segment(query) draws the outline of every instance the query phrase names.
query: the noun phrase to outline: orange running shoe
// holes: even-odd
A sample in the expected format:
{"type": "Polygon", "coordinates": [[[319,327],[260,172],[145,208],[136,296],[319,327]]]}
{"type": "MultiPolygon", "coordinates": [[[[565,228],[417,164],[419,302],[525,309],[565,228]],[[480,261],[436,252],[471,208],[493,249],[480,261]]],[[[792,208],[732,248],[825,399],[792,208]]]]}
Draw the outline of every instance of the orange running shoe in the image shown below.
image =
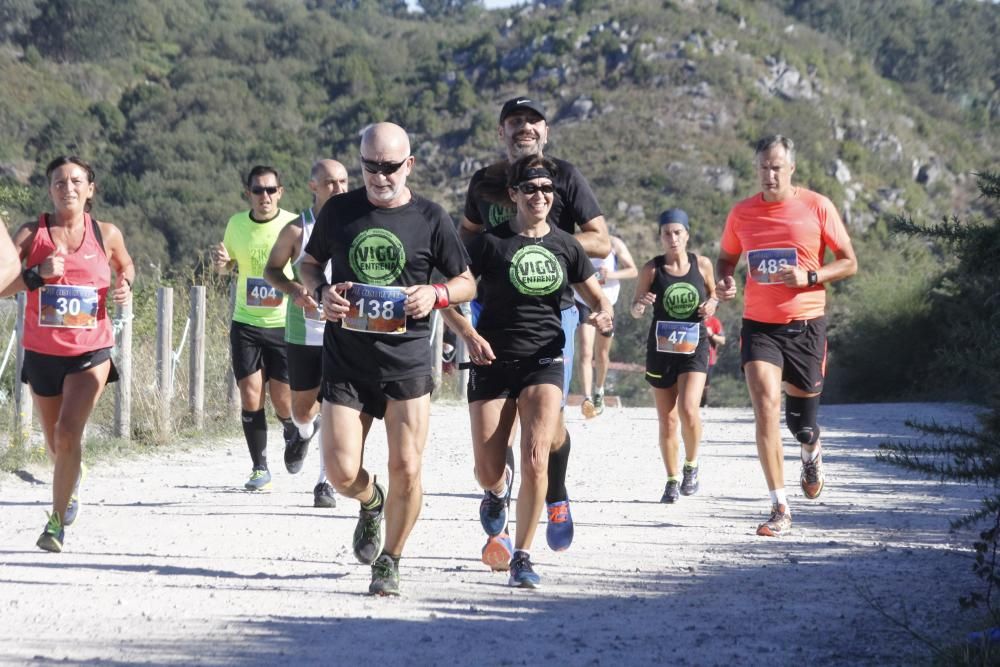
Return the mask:
{"type": "Polygon", "coordinates": [[[759,525],[756,533],[758,536],[777,537],[787,535],[791,533],[791,515],[787,505],[772,505],[772,513],[769,520],[759,525]]]}

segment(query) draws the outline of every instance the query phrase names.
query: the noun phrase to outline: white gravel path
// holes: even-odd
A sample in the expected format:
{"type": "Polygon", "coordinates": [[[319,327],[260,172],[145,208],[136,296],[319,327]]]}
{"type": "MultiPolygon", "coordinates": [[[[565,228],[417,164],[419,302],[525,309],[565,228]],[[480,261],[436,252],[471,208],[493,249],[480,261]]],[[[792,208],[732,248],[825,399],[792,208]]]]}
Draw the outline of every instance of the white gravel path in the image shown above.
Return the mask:
{"type": "MultiPolygon", "coordinates": [[[[903,665],[926,660],[927,649],[865,602],[868,596],[936,642],[959,641],[976,615],[958,610],[957,598],[978,586],[971,572],[971,531],[949,534],[949,520],[975,507],[981,494],[974,488],[924,479],[873,459],[880,440],[915,435],[902,421],[909,416],[972,424],[972,409],[954,405],[857,405],[821,407],[827,486],[820,500],[806,502],[798,488],[797,448],[787,447],[787,473],[796,533],[780,540],[755,537],[754,529],[768,511],[767,491],[756,459],[751,412],[740,409],[706,409],[701,493],[671,506],[658,504],[665,478],[656,443],[657,423],[653,409],[616,409],[586,423],[574,413],[568,418],[574,444],[568,479],[577,531],[572,549],[556,554],[545,547],[543,525],[532,554],[545,587],[535,591],[507,589],[505,576],[487,571],[479,561],[478,489],[473,481],[466,407],[434,404],[424,476],[425,506],[402,560],[403,595],[398,600],[367,597],[369,569],[354,562],[350,546],[358,505],[344,501],[334,510],[313,509],[311,493],[318,463],[314,447],[303,472],[293,478],[282,470],[278,429],[271,430],[272,492],[255,495],[241,490],[250,466],[242,439],[191,444],[166,454],[91,467],[78,523],[68,530],[63,554],[45,554],[34,547],[49,501],[48,468],[0,476],[0,664],[64,664],[605,665],[903,665]]],[[[376,424],[368,450],[372,470],[385,474],[384,430],[376,424]]]]}

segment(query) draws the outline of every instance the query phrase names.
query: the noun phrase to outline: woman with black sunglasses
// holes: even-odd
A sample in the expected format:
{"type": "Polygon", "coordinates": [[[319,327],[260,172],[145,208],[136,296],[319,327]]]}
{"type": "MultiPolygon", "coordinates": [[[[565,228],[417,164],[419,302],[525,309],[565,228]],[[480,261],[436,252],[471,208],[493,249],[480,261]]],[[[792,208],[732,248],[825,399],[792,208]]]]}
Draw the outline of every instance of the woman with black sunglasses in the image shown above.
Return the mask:
{"type": "Polygon", "coordinates": [[[510,568],[510,586],[536,588],[541,582],[530,561],[530,549],[544,503],[547,484],[548,451],[558,429],[563,383],[561,297],[573,285],[593,310],[591,321],[600,331],[609,332],[613,326],[612,307],[601,290],[589,258],[576,238],[546,222],[554,197],[553,181],[557,167],[553,161],[537,156],[526,156],[513,163],[508,170],[506,195],[516,207],[516,217],[476,237],[469,246],[472,273],[479,278],[478,298],[483,307],[475,329],[466,321],[458,332],[465,340],[472,362],[468,390],[477,481],[484,489],[479,518],[490,539],[484,549],[484,561],[496,569],[510,568]],[[506,447],[517,414],[521,422],[521,483],[518,495],[516,536],[513,546],[507,534],[507,521],[513,474],[506,465],[506,447]]]}

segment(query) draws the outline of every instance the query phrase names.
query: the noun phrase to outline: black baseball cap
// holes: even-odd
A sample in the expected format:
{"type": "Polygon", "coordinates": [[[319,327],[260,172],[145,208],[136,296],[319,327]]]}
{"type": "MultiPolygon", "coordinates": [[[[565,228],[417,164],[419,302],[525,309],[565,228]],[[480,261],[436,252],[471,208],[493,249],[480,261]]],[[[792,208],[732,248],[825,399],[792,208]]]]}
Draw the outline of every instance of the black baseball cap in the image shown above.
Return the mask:
{"type": "Polygon", "coordinates": [[[526,97],[516,97],[505,102],[501,110],[498,122],[502,123],[508,115],[516,111],[522,109],[528,109],[538,114],[545,121],[546,117],[543,106],[538,102],[526,97]]]}

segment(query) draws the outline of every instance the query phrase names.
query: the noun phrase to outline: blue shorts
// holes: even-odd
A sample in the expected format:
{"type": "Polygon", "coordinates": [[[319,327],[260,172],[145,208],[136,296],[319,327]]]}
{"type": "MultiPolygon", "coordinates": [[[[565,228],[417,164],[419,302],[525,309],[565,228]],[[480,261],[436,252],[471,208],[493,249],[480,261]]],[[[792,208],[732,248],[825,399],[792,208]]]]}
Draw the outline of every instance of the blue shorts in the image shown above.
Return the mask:
{"type": "Polygon", "coordinates": [[[579,312],[577,307],[575,305],[561,311],[562,327],[565,338],[565,344],[562,352],[564,368],[563,394],[562,405],[564,408],[569,393],[571,378],[572,378],[575,346],[575,335],[577,327],[579,323],[579,312]]]}

